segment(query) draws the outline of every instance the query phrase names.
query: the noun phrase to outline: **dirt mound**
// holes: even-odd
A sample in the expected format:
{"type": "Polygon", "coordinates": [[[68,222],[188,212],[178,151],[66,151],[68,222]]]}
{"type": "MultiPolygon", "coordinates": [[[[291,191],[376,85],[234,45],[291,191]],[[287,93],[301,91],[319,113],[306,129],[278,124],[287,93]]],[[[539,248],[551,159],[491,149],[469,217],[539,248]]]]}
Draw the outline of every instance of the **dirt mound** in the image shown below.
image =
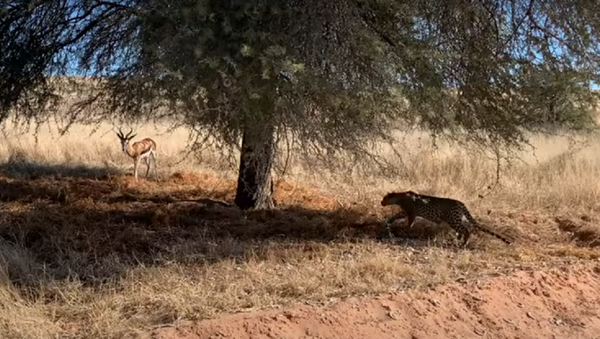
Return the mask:
{"type": "Polygon", "coordinates": [[[494,278],[482,283],[478,282],[458,283],[444,286],[428,291],[414,291],[374,298],[362,297],[349,299],[324,307],[300,305],[285,310],[275,309],[229,315],[215,319],[177,327],[157,329],[147,337],[155,339],[234,338],[447,338],[597,338],[600,331],[600,265],[591,266],[587,264],[544,272],[520,272],[511,276],[494,278]]]}

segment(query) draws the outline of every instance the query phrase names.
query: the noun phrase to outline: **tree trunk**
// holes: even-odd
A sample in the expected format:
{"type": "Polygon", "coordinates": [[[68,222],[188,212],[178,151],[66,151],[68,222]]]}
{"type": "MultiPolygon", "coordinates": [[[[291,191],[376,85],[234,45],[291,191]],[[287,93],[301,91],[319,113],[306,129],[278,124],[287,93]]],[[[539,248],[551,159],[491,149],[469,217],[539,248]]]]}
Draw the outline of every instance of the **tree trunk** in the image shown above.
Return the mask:
{"type": "Polygon", "coordinates": [[[270,209],[274,207],[272,196],[273,190],[273,185],[271,173],[274,157],[274,128],[268,124],[255,123],[246,126],[243,135],[236,197],[235,204],[240,208],[244,210],[249,209],[270,209]]]}

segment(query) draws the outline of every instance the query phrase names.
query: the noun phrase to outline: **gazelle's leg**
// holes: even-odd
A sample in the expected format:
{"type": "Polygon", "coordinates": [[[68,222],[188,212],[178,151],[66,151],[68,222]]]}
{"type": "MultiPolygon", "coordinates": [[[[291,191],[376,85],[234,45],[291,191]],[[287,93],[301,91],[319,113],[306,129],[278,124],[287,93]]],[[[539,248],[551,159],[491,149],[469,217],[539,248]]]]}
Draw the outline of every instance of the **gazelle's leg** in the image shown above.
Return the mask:
{"type": "Polygon", "coordinates": [[[152,150],[151,156],[152,154],[152,160],[154,168],[153,171],[154,169],[154,174],[156,177],[157,169],[157,160],[156,151],[152,150]]]}
{"type": "Polygon", "coordinates": [[[148,176],[150,169],[150,155],[149,155],[145,157],[145,160],[144,158],[147,168],[147,169],[145,177],[148,178],[148,176]]]}
{"type": "Polygon", "coordinates": [[[134,175],[136,182],[138,179],[138,170],[139,164],[141,159],[138,157],[133,161],[135,161],[134,166],[134,175]]]}

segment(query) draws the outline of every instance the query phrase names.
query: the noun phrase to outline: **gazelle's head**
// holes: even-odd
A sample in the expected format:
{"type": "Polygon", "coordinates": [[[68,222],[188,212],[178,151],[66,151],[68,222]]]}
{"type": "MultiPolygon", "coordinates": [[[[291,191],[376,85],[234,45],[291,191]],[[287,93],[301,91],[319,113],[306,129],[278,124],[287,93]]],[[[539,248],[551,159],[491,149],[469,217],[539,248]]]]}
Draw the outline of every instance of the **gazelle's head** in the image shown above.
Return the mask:
{"type": "Polygon", "coordinates": [[[381,202],[382,207],[383,206],[392,205],[398,205],[401,200],[406,199],[410,199],[415,200],[418,196],[416,192],[410,191],[405,191],[403,192],[392,192],[385,195],[381,202]]]}
{"type": "Polygon", "coordinates": [[[119,127],[119,131],[117,134],[118,138],[119,137],[122,147],[122,151],[125,152],[127,150],[129,143],[137,134],[131,135],[131,134],[133,131],[131,128],[128,134],[126,135],[125,136],[119,127]]]}

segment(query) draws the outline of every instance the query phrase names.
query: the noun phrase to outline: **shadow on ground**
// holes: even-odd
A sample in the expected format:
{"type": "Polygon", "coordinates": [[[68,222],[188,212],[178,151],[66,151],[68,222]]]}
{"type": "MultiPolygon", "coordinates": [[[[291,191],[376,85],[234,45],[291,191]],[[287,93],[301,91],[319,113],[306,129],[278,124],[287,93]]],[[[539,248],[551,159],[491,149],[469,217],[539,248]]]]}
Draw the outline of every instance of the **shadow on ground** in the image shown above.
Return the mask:
{"type": "MultiPolygon", "coordinates": [[[[85,284],[93,285],[117,278],[136,267],[158,265],[169,262],[208,264],[227,259],[246,260],[265,244],[279,244],[283,246],[305,246],[310,251],[310,243],[353,242],[380,238],[385,232],[381,215],[373,214],[368,207],[313,209],[281,199],[277,210],[243,212],[231,204],[234,192],[230,184],[221,189],[205,189],[202,182],[184,183],[176,175],[167,181],[133,183],[131,177],[106,174],[102,177],[67,176],[65,171],[61,178],[45,177],[22,179],[9,179],[0,177],[0,263],[4,262],[8,267],[9,280],[18,286],[26,286],[59,279],[75,279],[85,284]]],[[[395,227],[396,235],[409,239],[430,240],[445,230],[439,227],[414,227],[409,231],[396,222],[395,227]]],[[[319,196],[310,196],[309,200],[319,200],[319,196]]],[[[90,172],[72,170],[78,174],[90,172]]]]}
{"type": "Polygon", "coordinates": [[[354,209],[314,210],[292,205],[283,205],[277,210],[243,212],[231,204],[234,192],[230,188],[204,190],[201,184],[179,183],[176,178],[168,182],[134,182],[130,176],[72,177],[62,174],[60,179],[50,176],[22,179],[0,177],[0,264],[6,264],[10,281],[19,287],[64,279],[75,279],[91,286],[115,278],[140,265],[150,266],[170,262],[208,264],[227,259],[246,260],[249,254],[266,243],[279,243],[285,246],[309,242],[354,241],[358,239],[377,238],[381,229],[380,219],[354,209]]]}
{"type": "Polygon", "coordinates": [[[37,163],[28,159],[22,159],[16,156],[3,163],[0,163],[0,174],[6,178],[17,179],[32,179],[32,180],[44,178],[105,178],[112,175],[122,174],[122,171],[116,168],[107,166],[99,167],[81,165],[77,166],[55,164],[53,165],[37,163]]]}

